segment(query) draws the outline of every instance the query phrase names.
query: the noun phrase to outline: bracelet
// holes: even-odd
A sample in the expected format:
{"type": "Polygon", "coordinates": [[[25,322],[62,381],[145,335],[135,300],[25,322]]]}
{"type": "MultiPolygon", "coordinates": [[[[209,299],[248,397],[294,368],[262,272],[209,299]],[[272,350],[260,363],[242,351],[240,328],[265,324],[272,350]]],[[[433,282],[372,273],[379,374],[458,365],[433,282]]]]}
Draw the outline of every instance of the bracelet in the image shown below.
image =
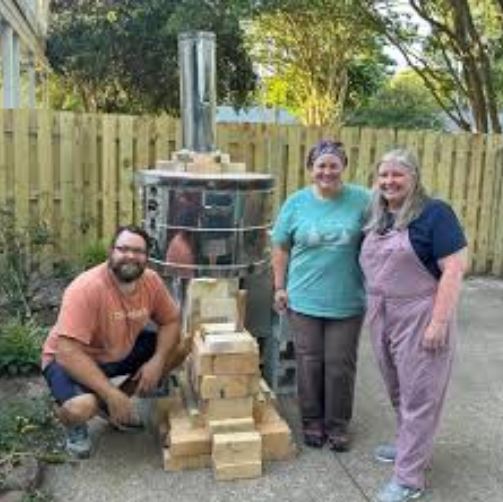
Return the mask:
{"type": "Polygon", "coordinates": [[[275,293],[279,291],[285,291],[285,288],[283,287],[279,287],[281,288],[275,288],[274,291],[275,293]]]}

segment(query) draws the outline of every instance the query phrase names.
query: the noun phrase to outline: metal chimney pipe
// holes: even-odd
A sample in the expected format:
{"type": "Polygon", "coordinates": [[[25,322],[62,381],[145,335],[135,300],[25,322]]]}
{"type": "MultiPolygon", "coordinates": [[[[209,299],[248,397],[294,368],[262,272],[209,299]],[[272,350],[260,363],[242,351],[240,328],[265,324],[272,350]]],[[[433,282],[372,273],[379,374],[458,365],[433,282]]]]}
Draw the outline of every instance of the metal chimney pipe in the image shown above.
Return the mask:
{"type": "Polygon", "coordinates": [[[215,133],[216,87],[215,33],[198,31],[181,33],[178,37],[178,44],[180,75],[180,99],[182,126],[182,148],[198,152],[210,152],[215,150],[215,133]]]}

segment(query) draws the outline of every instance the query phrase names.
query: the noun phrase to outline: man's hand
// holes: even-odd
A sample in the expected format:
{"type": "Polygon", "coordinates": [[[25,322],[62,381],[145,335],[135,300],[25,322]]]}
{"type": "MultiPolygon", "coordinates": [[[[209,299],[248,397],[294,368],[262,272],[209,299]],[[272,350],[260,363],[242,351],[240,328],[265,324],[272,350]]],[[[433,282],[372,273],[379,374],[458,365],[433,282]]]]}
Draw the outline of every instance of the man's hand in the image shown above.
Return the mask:
{"type": "Polygon", "coordinates": [[[129,397],[120,390],[114,387],[112,387],[107,393],[105,400],[108,408],[108,412],[112,423],[118,426],[122,424],[132,424],[135,418],[133,405],[129,397]]]}
{"type": "Polygon", "coordinates": [[[443,321],[439,322],[432,320],[426,329],[423,340],[422,344],[425,349],[432,350],[436,350],[441,348],[445,346],[447,341],[447,333],[448,323],[443,321]]]}
{"type": "Polygon", "coordinates": [[[147,394],[156,388],[163,374],[164,366],[164,361],[155,354],[150,360],[143,364],[132,378],[137,384],[135,393],[140,396],[147,394]]]}

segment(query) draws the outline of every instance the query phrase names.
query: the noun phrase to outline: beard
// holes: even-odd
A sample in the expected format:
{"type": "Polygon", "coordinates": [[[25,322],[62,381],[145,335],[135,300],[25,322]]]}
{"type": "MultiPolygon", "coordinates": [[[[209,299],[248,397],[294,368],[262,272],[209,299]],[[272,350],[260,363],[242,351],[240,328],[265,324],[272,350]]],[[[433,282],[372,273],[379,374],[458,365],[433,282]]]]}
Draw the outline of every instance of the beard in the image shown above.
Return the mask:
{"type": "Polygon", "coordinates": [[[131,283],[140,278],[144,271],[146,267],[146,263],[132,262],[133,261],[114,260],[110,257],[108,261],[108,266],[114,274],[118,281],[124,283],[131,283]]]}

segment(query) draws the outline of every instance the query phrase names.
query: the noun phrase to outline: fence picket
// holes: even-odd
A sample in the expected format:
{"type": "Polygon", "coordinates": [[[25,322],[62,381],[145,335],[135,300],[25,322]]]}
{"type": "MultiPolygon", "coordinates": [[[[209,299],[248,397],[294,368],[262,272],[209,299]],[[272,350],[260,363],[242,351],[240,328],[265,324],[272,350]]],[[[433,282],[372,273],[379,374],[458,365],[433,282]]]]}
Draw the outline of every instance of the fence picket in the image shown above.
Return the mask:
{"type": "Polygon", "coordinates": [[[116,228],[117,224],[117,169],[116,162],[117,150],[116,135],[117,117],[113,115],[104,115],[102,118],[102,156],[102,204],[103,234],[105,238],[112,235],[116,228]]]}
{"type": "Polygon", "coordinates": [[[60,204],[59,211],[60,245],[62,250],[67,254],[72,255],[76,244],[74,236],[74,189],[73,185],[74,175],[73,157],[74,137],[74,127],[75,115],[68,112],[64,112],[59,115],[59,155],[60,159],[59,180],[60,204]]]}
{"type": "MultiPolygon", "coordinates": [[[[53,114],[50,110],[39,111],[37,118],[37,133],[38,187],[38,223],[49,230],[54,228],[54,180],[52,147],[53,133],[53,114]]],[[[54,251],[53,244],[53,239],[49,239],[49,243],[45,244],[40,254],[42,270],[46,273],[52,271],[52,263],[51,256],[54,251]]]]}
{"type": "Polygon", "coordinates": [[[6,207],[8,198],[8,165],[6,157],[5,146],[5,136],[6,136],[4,120],[5,111],[0,109],[0,211],[6,207]]]}
{"type": "Polygon", "coordinates": [[[84,222],[86,230],[88,243],[93,243],[100,239],[99,213],[100,197],[100,177],[98,157],[98,144],[97,121],[96,115],[86,114],[83,121],[82,152],[83,157],[84,179],[84,199],[85,203],[84,222]]]}
{"type": "Polygon", "coordinates": [[[119,118],[119,163],[118,176],[119,198],[119,224],[133,224],[133,198],[134,190],[133,167],[133,116],[123,116],[119,118]]]}
{"type": "Polygon", "coordinates": [[[473,269],[477,249],[479,244],[478,221],[478,216],[481,205],[481,182],[483,155],[486,137],[480,133],[471,137],[471,143],[470,147],[471,155],[471,159],[468,177],[466,181],[467,188],[466,193],[466,211],[464,215],[464,219],[467,231],[469,234],[469,253],[468,253],[470,268],[473,269]]]}
{"type": "Polygon", "coordinates": [[[302,177],[301,170],[303,167],[303,160],[301,156],[301,129],[295,126],[287,126],[288,161],[288,169],[285,174],[287,178],[286,181],[286,195],[288,196],[300,188],[302,177]]]}
{"type": "Polygon", "coordinates": [[[494,136],[488,136],[486,144],[481,196],[481,204],[478,231],[478,241],[477,254],[475,258],[475,272],[480,273],[485,272],[491,269],[492,252],[490,243],[493,242],[491,238],[492,232],[492,223],[494,220],[495,209],[494,182],[497,175],[496,165],[497,159],[498,139],[494,136]]]}
{"type": "Polygon", "coordinates": [[[29,205],[30,191],[29,164],[29,110],[24,109],[14,111],[12,124],[14,136],[13,138],[14,156],[13,160],[16,166],[14,173],[14,205],[15,227],[19,232],[24,233],[28,230],[30,211],[29,205]]]}

